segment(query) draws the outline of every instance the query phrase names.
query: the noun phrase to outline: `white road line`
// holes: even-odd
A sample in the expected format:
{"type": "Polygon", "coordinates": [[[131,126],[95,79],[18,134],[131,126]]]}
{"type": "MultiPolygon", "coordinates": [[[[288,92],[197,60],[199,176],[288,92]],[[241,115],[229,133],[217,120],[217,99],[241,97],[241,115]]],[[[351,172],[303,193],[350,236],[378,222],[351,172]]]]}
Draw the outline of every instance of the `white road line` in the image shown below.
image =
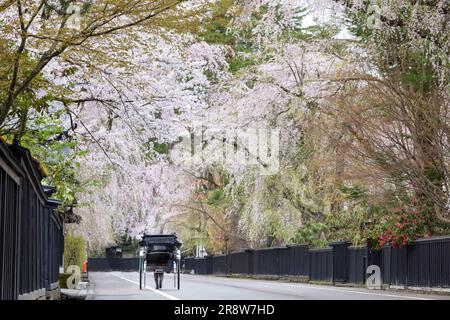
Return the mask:
{"type": "MultiPolygon", "coordinates": [[[[159,290],[157,290],[148,286],[145,287],[145,288],[168,299],[171,300],[181,300],[178,298],[173,296],[159,290]]],[[[139,282],[136,282],[121,276],[114,274],[112,274],[112,275],[121,279],[137,285],[138,286],[139,286],[139,282]]]]}
{"type": "MultiPolygon", "coordinates": [[[[310,289],[330,291],[337,292],[341,292],[345,293],[345,292],[365,295],[382,296],[388,297],[408,299],[419,300],[434,300],[430,298],[420,297],[401,295],[388,294],[372,292],[367,292],[352,290],[341,289],[335,288],[331,288],[321,286],[313,285],[292,284],[284,283],[260,282],[256,281],[257,284],[263,284],[273,286],[286,286],[298,288],[301,287],[301,288],[310,289]]],[[[230,281],[237,280],[250,281],[254,281],[256,280],[239,279],[219,278],[222,280],[226,280],[230,281]]]]}
{"type": "MultiPolygon", "coordinates": [[[[434,300],[429,298],[400,295],[388,294],[357,291],[355,290],[348,290],[344,289],[330,288],[319,286],[312,285],[290,284],[282,283],[260,282],[256,282],[256,284],[260,284],[274,286],[287,286],[292,287],[319,290],[338,292],[345,293],[351,293],[364,295],[383,296],[388,297],[408,299],[419,300],[434,300]]],[[[178,298],[170,295],[166,293],[148,286],[146,286],[146,289],[163,296],[168,299],[173,300],[181,300],[178,298]]],[[[137,285],[139,287],[139,283],[118,275],[114,274],[113,275],[121,279],[137,285]]],[[[235,279],[231,279],[224,278],[223,280],[228,280],[230,281],[235,279]]],[[[237,279],[235,280],[247,280],[245,279],[237,279]]]]}
{"type": "MultiPolygon", "coordinates": [[[[430,298],[429,298],[400,295],[389,294],[370,292],[365,292],[353,290],[340,289],[334,288],[328,288],[319,286],[311,285],[305,286],[305,285],[283,284],[281,285],[287,286],[298,287],[310,289],[321,290],[338,292],[342,292],[345,293],[345,292],[365,295],[384,296],[388,297],[401,298],[407,299],[422,300],[434,300],[430,298]]],[[[265,282],[261,283],[263,284],[270,285],[275,285],[279,286],[280,284],[271,283],[265,282]]]]}

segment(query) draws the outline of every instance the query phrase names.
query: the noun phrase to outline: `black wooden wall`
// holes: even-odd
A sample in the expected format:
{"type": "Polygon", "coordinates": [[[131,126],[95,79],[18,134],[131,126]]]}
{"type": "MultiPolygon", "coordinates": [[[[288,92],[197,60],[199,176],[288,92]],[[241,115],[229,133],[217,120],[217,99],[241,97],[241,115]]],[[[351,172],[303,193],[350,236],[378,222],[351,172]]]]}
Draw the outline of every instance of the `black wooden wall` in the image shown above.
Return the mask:
{"type": "Polygon", "coordinates": [[[41,183],[43,177],[35,161],[28,150],[17,145],[8,145],[0,140],[0,285],[0,300],[13,300],[18,299],[20,295],[30,294],[39,290],[45,292],[58,282],[59,271],[63,258],[64,236],[64,224],[62,216],[55,209],[61,204],[57,201],[49,199],[41,183]]]}

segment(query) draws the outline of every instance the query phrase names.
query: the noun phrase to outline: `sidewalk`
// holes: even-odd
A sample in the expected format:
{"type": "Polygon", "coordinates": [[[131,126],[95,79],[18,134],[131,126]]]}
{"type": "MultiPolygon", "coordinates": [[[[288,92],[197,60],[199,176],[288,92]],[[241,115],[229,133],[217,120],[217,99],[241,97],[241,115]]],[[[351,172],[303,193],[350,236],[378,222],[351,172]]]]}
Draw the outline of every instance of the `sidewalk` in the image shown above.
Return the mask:
{"type": "Polygon", "coordinates": [[[92,298],[95,294],[95,289],[93,283],[89,282],[80,282],[77,287],[76,289],[61,289],[61,296],[64,301],[64,299],[75,300],[91,300],[92,298]]]}

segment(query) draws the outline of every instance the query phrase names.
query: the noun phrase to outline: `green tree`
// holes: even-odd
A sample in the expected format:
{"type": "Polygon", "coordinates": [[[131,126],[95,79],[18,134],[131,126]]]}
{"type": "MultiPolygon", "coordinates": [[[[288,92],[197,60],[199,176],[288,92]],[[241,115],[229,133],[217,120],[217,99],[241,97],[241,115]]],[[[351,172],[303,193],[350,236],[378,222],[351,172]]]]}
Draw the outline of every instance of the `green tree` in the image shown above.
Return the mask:
{"type": "Polygon", "coordinates": [[[374,72],[369,75],[355,75],[355,84],[341,96],[345,112],[354,119],[352,124],[348,126],[348,132],[355,140],[363,161],[371,163],[402,192],[409,194],[409,201],[414,198],[414,206],[431,217],[429,228],[432,228],[433,220],[449,223],[448,206],[450,177],[448,173],[448,90],[449,70],[448,57],[449,53],[448,20],[450,6],[448,1],[398,1],[390,3],[372,2],[366,1],[364,6],[355,9],[352,5],[355,1],[341,1],[350,8],[347,13],[351,20],[351,29],[358,38],[363,49],[369,53],[368,63],[374,72]],[[379,20],[376,28],[367,21],[375,14],[370,8],[377,4],[383,6],[383,10],[375,18],[379,20]],[[354,102],[356,98],[360,102],[356,108],[354,102]]]}
{"type": "MultiPolygon", "coordinates": [[[[0,33],[3,39],[16,38],[20,43],[16,46],[11,46],[8,53],[0,52],[5,72],[0,79],[0,127],[7,120],[20,97],[26,93],[29,87],[36,84],[38,78],[51,61],[58,57],[67,56],[75,57],[83,54],[85,49],[96,51],[95,44],[97,39],[133,31],[137,27],[159,29],[176,29],[181,30],[192,23],[183,23],[192,20],[192,13],[189,9],[178,7],[186,0],[151,0],[85,1],[81,11],[81,20],[79,26],[73,26],[74,11],[68,9],[77,2],[73,0],[61,1],[19,1],[3,1],[0,6],[0,14],[8,12],[13,18],[11,22],[7,24],[3,23],[0,15],[0,33]],[[30,52],[42,52],[42,54],[35,54],[34,60],[26,59],[30,52]]],[[[90,55],[91,64],[95,56],[90,55]]],[[[134,38],[131,32],[128,39],[134,38]]],[[[103,56],[106,52],[98,52],[103,56]]]]}
{"type": "MultiPolygon", "coordinates": [[[[50,113],[32,111],[27,122],[27,126],[21,130],[21,146],[29,149],[32,155],[40,162],[41,168],[46,176],[42,183],[56,187],[56,193],[52,196],[62,201],[61,211],[67,206],[77,206],[77,194],[83,191],[86,186],[81,185],[75,176],[75,172],[79,164],[78,160],[88,152],[80,147],[77,138],[74,134],[73,127],[65,128],[62,123],[61,116],[65,110],[61,110],[50,113]]],[[[13,129],[12,133],[3,134],[10,143],[15,136],[13,129]]],[[[89,182],[95,186],[96,181],[89,182]]]]}

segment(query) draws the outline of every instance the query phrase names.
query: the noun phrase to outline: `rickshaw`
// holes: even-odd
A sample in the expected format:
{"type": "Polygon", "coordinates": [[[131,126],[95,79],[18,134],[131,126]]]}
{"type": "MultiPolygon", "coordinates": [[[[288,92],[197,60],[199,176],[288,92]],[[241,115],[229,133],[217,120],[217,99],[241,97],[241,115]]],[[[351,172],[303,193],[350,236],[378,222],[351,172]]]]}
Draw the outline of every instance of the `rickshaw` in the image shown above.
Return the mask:
{"type": "Polygon", "coordinates": [[[148,271],[153,272],[156,286],[156,289],[161,289],[162,287],[164,272],[170,273],[172,270],[174,274],[174,285],[179,291],[180,287],[180,249],[182,244],[177,238],[176,234],[164,235],[147,235],[145,233],[140,244],[141,247],[139,256],[139,269],[140,279],[139,283],[141,291],[146,285],[146,275],[148,271]]]}

